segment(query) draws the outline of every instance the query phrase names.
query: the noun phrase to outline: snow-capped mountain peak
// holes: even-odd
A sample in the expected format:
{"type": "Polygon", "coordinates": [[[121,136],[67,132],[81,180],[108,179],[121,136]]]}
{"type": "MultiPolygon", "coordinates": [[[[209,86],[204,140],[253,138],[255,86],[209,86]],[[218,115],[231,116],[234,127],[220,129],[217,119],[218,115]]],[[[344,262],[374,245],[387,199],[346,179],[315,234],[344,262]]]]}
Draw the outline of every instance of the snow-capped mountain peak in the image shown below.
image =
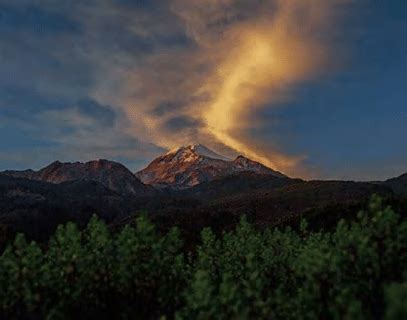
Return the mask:
{"type": "Polygon", "coordinates": [[[230,159],[213,151],[201,144],[197,144],[193,145],[183,146],[182,147],[169,151],[164,155],[174,155],[173,159],[177,160],[182,159],[183,161],[190,162],[196,160],[201,156],[214,159],[218,159],[222,160],[229,161],[230,159]]]}
{"type": "Polygon", "coordinates": [[[233,161],[225,157],[214,152],[201,144],[184,146],[169,152],[155,159],[144,169],[136,173],[137,177],[146,184],[151,184],[157,187],[169,187],[179,189],[187,188],[203,182],[207,182],[219,177],[245,171],[249,171],[261,174],[269,174],[279,178],[285,176],[279,172],[273,170],[257,162],[241,156],[239,156],[233,161]]]}
{"type": "Polygon", "coordinates": [[[198,154],[202,156],[203,156],[214,159],[219,159],[227,161],[231,160],[230,159],[213,151],[201,144],[199,144],[190,146],[189,147],[198,154]]]}

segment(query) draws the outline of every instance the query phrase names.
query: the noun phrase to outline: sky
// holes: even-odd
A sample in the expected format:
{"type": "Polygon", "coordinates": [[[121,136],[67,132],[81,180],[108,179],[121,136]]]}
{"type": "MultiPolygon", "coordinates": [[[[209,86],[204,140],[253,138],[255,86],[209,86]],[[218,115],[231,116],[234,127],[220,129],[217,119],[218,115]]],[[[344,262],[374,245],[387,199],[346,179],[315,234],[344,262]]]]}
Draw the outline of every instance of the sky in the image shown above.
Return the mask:
{"type": "Polygon", "coordinates": [[[313,179],[379,180],[407,173],[407,0],[374,1],[327,0],[100,0],[78,1],[54,0],[0,0],[0,169],[38,169],[53,161],[85,161],[102,158],[119,161],[133,171],[140,169],[158,155],[181,145],[201,143],[228,157],[242,154],[292,176],[313,179]]]}

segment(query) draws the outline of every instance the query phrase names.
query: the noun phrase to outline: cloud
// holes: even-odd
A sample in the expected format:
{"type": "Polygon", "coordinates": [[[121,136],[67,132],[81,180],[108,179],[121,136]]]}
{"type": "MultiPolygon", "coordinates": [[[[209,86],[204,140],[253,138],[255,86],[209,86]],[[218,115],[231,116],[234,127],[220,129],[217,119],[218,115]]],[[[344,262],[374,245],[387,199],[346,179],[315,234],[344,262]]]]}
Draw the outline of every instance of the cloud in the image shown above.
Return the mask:
{"type": "Polygon", "coordinates": [[[124,119],[120,119],[121,115],[116,113],[114,117],[109,119],[109,115],[111,115],[111,107],[105,106],[100,106],[92,100],[88,100],[85,105],[83,101],[71,108],[67,108],[63,110],[47,110],[37,115],[33,120],[33,126],[28,130],[37,131],[36,136],[45,138],[58,144],[70,158],[93,159],[102,157],[111,159],[120,158],[134,159],[141,158],[151,155],[151,144],[140,141],[135,137],[124,133],[121,126],[127,121],[124,119]],[[40,132],[42,127],[46,127],[46,131],[40,132]],[[92,112],[92,108],[98,111],[96,113],[92,112]]]}
{"type": "Polygon", "coordinates": [[[1,21],[2,27],[0,31],[0,62],[2,66],[0,73],[0,129],[7,130],[12,127],[16,133],[4,142],[7,146],[22,144],[20,139],[13,137],[24,135],[35,138],[42,146],[37,144],[30,149],[25,147],[21,152],[14,151],[14,156],[2,156],[1,163],[11,167],[13,163],[24,163],[28,166],[38,166],[36,159],[43,159],[43,165],[54,157],[63,160],[88,160],[101,157],[122,159],[127,163],[139,165],[163,150],[146,140],[141,141],[133,134],[127,134],[128,121],[118,107],[111,107],[103,101],[97,101],[89,95],[95,87],[100,88],[106,85],[110,94],[114,96],[114,88],[121,86],[119,74],[130,65],[136,65],[138,58],[149,53],[155,45],[156,37],[167,43],[178,41],[170,34],[161,32],[159,28],[166,28],[166,19],[161,12],[154,15],[162,22],[156,27],[151,17],[146,14],[146,8],[122,1],[112,1],[108,0],[81,2],[45,0],[38,3],[23,0],[17,1],[4,0],[0,5],[1,21]]]}
{"type": "MultiPolygon", "coordinates": [[[[181,144],[200,142],[218,149],[222,148],[230,152],[241,153],[288,173],[299,172],[299,165],[306,155],[286,155],[283,147],[273,142],[257,141],[256,136],[250,135],[251,129],[265,125],[258,116],[260,109],[293,98],[291,88],[332,68],[331,50],[334,46],[330,35],[334,32],[337,6],[343,5],[346,1],[300,0],[241,1],[235,0],[173,0],[170,8],[179,20],[189,41],[181,45],[155,51],[143,57],[141,65],[129,66],[119,75],[121,86],[111,102],[122,107],[133,123],[128,132],[165,148],[174,148],[181,144]],[[188,130],[179,125],[179,130],[168,130],[168,124],[174,119],[190,119],[188,130]]],[[[109,89],[95,87],[94,96],[101,101],[112,98],[109,89]]]]}
{"type": "Polygon", "coordinates": [[[5,144],[2,148],[12,152],[4,152],[0,157],[1,168],[7,169],[14,168],[31,168],[38,169],[55,160],[68,161],[88,161],[94,159],[105,158],[124,162],[131,170],[135,170],[146,164],[148,159],[164,151],[148,142],[139,141],[136,137],[123,133],[122,126],[126,119],[120,119],[123,115],[114,110],[111,106],[100,105],[95,101],[87,98],[70,107],[58,108],[41,110],[30,116],[29,120],[25,117],[18,117],[14,115],[0,114],[0,130],[10,130],[10,123],[15,132],[14,137],[17,135],[25,137],[24,141],[30,141],[27,143],[20,141],[14,141],[12,136],[8,142],[3,138],[0,144],[5,144]]]}
{"type": "Polygon", "coordinates": [[[44,135],[50,134],[69,150],[75,148],[85,156],[135,154],[145,155],[191,143],[202,143],[228,155],[241,153],[287,173],[297,172],[304,155],[287,155],[278,141],[266,141],[253,134],[253,128],[269,126],[261,119],[259,111],[281,101],[293,98],[292,87],[330,69],[331,35],[335,25],[337,7],[346,1],[300,0],[256,0],[252,1],[230,0],[158,0],[153,2],[116,0],[67,1],[45,0],[35,4],[27,0],[14,1],[4,0],[3,5],[17,12],[35,8],[43,18],[41,25],[48,26],[62,16],[67,25],[59,24],[55,32],[41,33],[32,32],[34,20],[20,26],[18,33],[0,34],[0,42],[9,53],[0,57],[8,65],[0,81],[6,87],[30,88],[40,95],[50,98],[63,97],[64,105],[56,110],[38,107],[35,116],[46,128],[44,135]],[[5,73],[13,73],[12,80],[5,73]],[[58,130],[69,127],[73,130],[58,130]]]}

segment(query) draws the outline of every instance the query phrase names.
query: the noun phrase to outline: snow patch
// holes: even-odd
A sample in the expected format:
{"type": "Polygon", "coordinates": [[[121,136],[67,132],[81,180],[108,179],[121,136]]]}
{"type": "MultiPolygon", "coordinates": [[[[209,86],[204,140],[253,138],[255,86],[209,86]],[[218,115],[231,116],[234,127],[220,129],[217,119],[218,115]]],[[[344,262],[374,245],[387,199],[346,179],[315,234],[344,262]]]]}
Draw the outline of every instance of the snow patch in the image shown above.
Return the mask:
{"type": "Polygon", "coordinates": [[[199,144],[190,146],[189,147],[198,154],[202,156],[208,157],[214,159],[218,159],[222,160],[229,161],[230,159],[224,156],[218,154],[201,144],[199,144]]]}

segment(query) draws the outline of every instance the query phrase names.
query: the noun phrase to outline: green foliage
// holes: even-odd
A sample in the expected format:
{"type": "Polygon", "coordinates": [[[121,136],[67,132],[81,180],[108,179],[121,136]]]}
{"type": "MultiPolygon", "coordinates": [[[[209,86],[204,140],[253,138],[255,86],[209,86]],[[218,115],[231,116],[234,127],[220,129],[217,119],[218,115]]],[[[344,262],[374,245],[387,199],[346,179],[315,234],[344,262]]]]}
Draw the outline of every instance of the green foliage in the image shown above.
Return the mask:
{"type": "Polygon", "coordinates": [[[385,288],[386,300],[386,305],[387,305],[385,317],[388,320],[392,320],[407,319],[407,281],[402,283],[394,283],[389,285],[385,288]]]}
{"type": "Polygon", "coordinates": [[[340,221],[333,232],[312,232],[307,229],[307,223],[303,221],[298,232],[289,228],[256,230],[244,217],[234,231],[224,232],[219,238],[209,228],[201,232],[202,243],[192,252],[185,252],[179,230],[175,228],[164,235],[158,233],[145,216],[138,217],[135,228],[129,225],[117,233],[111,233],[105,223],[93,216],[86,229],[81,231],[72,223],[59,227],[45,249],[34,242],[28,242],[21,234],[6,248],[0,258],[0,318],[47,318],[51,319],[80,318],[111,318],[138,319],[162,317],[184,319],[316,319],[401,319],[407,316],[406,304],[407,288],[405,280],[406,273],[407,222],[389,208],[383,206],[379,197],[373,197],[367,211],[359,213],[356,221],[350,222],[340,221]]]}

